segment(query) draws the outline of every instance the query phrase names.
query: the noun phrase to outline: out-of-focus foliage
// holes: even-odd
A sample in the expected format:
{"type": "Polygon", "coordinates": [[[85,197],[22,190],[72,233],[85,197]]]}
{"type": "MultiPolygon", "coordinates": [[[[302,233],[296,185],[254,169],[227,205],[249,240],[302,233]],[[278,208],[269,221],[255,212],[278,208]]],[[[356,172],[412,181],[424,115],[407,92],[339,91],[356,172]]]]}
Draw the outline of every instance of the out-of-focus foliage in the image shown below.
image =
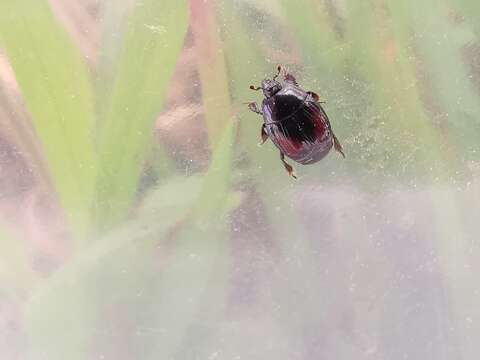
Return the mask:
{"type": "Polygon", "coordinates": [[[89,215],[91,210],[97,171],[97,160],[95,155],[93,134],[95,125],[93,92],[86,67],[81,58],[79,52],[68,38],[66,33],[55,20],[46,1],[13,1],[7,0],[1,4],[0,19],[0,38],[13,69],[32,117],[35,129],[40,137],[48,159],[48,165],[66,212],[80,236],[84,236],[90,223],[89,215]]]}
{"type": "Polygon", "coordinates": [[[98,182],[98,196],[96,204],[99,228],[108,228],[111,224],[123,219],[135,195],[144,162],[145,155],[151,143],[153,123],[164,102],[178,55],[182,47],[188,23],[188,1],[160,1],[150,0],[136,4],[126,24],[127,28],[124,35],[124,41],[119,50],[116,67],[117,72],[112,85],[109,98],[102,97],[104,110],[99,119],[97,144],[101,170],[98,182]]]}
{"type": "Polygon", "coordinates": [[[476,285],[480,254],[477,244],[480,190],[480,6],[473,0],[378,1],[338,0],[255,1],[249,0],[121,0],[117,1],[2,0],[0,7],[0,108],[5,129],[0,129],[0,241],[0,338],[0,358],[57,359],[280,359],[476,359],[480,353],[477,337],[480,332],[479,290],[476,285]],[[261,118],[249,111],[244,103],[262,99],[248,87],[272,76],[278,63],[288,68],[304,87],[319,93],[347,155],[345,160],[333,153],[316,165],[298,167],[299,181],[287,177],[271,142],[259,147],[261,118]],[[12,195],[5,184],[16,183],[17,158],[29,164],[34,184],[12,195]],[[92,38],[101,31],[94,59],[83,56],[81,38],[92,38]],[[18,125],[20,112],[31,119],[30,129],[18,125]],[[19,104],[14,112],[4,104],[19,104]],[[81,23],[89,15],[93,23],[81,23]]]}

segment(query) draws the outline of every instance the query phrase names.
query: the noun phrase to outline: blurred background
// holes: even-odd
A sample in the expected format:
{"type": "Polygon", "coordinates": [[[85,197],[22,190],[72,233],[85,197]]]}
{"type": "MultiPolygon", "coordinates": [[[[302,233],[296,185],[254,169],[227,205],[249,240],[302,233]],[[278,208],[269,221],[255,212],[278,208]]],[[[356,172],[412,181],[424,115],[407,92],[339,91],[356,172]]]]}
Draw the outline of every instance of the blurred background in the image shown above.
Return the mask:
{"type": "Polygon", "coordinates": [[[0,2],[0,358],[8,360],[153,359],[263,360],[350,359],[477,359],[480,355],[480,247],[480,2],[473,0],[9,0],[0,2]],[[259,147],[261,118],[247,110],[245,102],[261,101],[261,95],[247,88],[274,74],[278,64],[286,66],[304,88],[319,93],[347,159],[333,152],[318,164],[297,167],[298,181],[288,177],[271,142],[259,147]]]}

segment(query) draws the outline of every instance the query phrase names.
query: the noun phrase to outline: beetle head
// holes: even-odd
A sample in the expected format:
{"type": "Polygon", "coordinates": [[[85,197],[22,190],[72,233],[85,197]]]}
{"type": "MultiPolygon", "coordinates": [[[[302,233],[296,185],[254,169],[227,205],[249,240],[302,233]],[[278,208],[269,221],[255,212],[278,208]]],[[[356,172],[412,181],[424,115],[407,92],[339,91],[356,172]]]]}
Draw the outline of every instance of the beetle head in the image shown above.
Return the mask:
{"type": "Polygon", "coordinates": [[[262,82],[261,87],[266,98],[269,98],[273,96],[279,91],[283,88],[282,87],[280,83],[275,80],[268,79],[264,79],[262,82]]]}
{"type": "Polygon", "coordinates": [[[278,76],[279,76],[281,71],[281,67],[279,65],[277,68],[277,74],[271,79],[264,79],[262,82],[260,87],[256,87],[252,85],[251,84],[250,89],[257,91],[261,89],[263,91],[264,95],[267,99],[272,97],[278,92],[282,89],[282,85],[277,81],[276,80],[278,76]]]}

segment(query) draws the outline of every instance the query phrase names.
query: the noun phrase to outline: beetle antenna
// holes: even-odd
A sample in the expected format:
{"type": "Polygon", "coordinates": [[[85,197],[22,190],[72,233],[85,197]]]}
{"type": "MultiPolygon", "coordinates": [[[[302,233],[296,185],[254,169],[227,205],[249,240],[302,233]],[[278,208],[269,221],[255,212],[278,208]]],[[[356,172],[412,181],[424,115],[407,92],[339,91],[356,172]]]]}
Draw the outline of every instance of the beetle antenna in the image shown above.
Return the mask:
{"type": "Polygon", "coordinates": [[[250,85],[250,89],[253,90],[257,91],[262,89],[262,87],[256,87],[252,85],[250,85]]]}
{"type": "Polygon", "coordinates": [[[280,74],[281,70],[281,66],[279,65],[277,68],[277,73],[273,78],[274,82],[276,79],[280,74]]]}

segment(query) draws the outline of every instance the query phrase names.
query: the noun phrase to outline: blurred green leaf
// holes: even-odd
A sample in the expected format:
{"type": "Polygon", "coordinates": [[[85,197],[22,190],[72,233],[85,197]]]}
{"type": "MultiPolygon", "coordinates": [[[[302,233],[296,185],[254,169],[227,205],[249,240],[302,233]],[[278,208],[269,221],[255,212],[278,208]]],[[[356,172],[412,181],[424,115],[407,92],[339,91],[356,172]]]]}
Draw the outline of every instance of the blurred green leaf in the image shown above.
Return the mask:
{"type": "MultiPolygon", "coordinates": [[[[88,328],[88,322],[93,320],[94,311],[85,313],[77,310],[87,308],[91,300],[92,279],[103,279],[108,263],[117,264],[116,268],[127,268],[136,275],[135,283],[143,283],[142,277],[135,265],[146,263],[149,270],[143,276],[152,277],[152,264],[158,262],[156,248],[167,236],[167,232],[180,225],[180,234],[173,254],[161,275],[161,284],[153,284],[159,301],[155,303],[154,315],[149,314],[148,319],[160,319],[154,321],[155,326],[169,327],[169,331],[161,349],[155,349],[152,353],[171,353],[184,335],[185,328],[193,321],[192,317],[201,300],[213,270],[226,260],[227,221],[225,217],[231,207],[229,184],[231,159],[233,150],[234,126],[230,123],[216,150],[210,170],[205,177],[175,178],[150,194],[140,210],[138,218],[92,244],[46,281],[38,287],[28,304],[26,321],[31,337],[33,352],[45,354],[49,359],[80,359],[91,349],[92,337],[81,331],[88,328]],[[191,302],[176,305],[187,307],[177,314],[172,312],[171,307],[179,295],[178,291],[189,291],[191,302]],[[212,236],[200,236],[207,224],[215,224],[212,236]],[[198,263],[187,261],[193,252],[198,252],[199,259],[198,263]],[[191,281],[196,285],[192,288],[177,286],[191,281]],[[126,254],[130,255],[128,262],[118,263],[127,259],[126,254]],[[186,263],[194,266],[185,268],[186,263]],[[170,314],[176,319],[169,319],[170,314]]],[[[111,282],[101,285],[101,302],[113,296],[118,299],[124,289],[131,292],[131,287],[124,288],[128,282],[111,282]]],[[[132,311],[137,312],[138,298],[132,311]]],[[[154,347],[162,341],[156,337],[154,347]]],[[[146,303],[153,304],[151,297],[146,303]]],[[[225,286],[224,281],[217,286],[225,286]]]]}
{"type": "MultiPolygon", "coordinates": [[[[396,31],[399,19],[394,12],[388,12],[374,6],[372,1],[359,2],[351,0],[348,3],[349,24],[347,30],[347,38],[351,43],[348,56],[349,67],[368,90],[363,116],[359,121],[361,131],[357,136],[359,142],[365,144],[366,148],[360,148],[354,156],[369,154],[369,158],[360,165],[371,167],[375,176],[387,176],[395,179],[400,175],[403,179],[414,177],[428,179],[447,176],[451,169],[444,159],[444,149],[439,128],[435,127],[427,115],[421,100],[417,77],[417,69],[411,36],[400,36],[396,31]]],[[[412,28],[404,28],[403,32],[408,33],[412,28]]]]}
{"type": "Polygon", "coordinates": [[[127,25],[134,7],[136,0],[106,0],[103,4],[103,14],[101,24],[101,33],[100,46],[98,50],[98,63],[96,69],[95,85],[96,105],[97,116],[100,120],[105,118],[105,112],[108,108],[116,78],[120,64],[120,56],[123,50],[124,40],[128,27],[127,25]]]}
{"type": "Polygon", "coordinates": [[[137,2],[128,21],[128,27],[119,57],[118,70],[114,83],[111,96],[103,116],[99,121],[100,134],[98,140],[100,163],[100,168],[96,208],[97,214],[97,228],[107,229],[125,216],[133,201],[147,152],[151,144],[153,124],[157,115],[162,108],[179,53],[182,48],[188,23],[188,2],[171,0],[163,1],[148,0],[137,2]]]}
{"type": "Polygon", "coordinates": [[[80,239],[87,232],[96,176],[96,159],[93,142],[94,120],[94,109],[92,91],[88,72],[79,52],[73,45],[64,30],[55,20],[45,0],[32,1],[24,0],[4,0],[0,5],[0,36],[33,119],[36,130],[46,152],[51,174],[68,218],[80,239]]]}
{"type": "Polygon", "coordinates": [[[202,102],[204,107],[205,115],[211,148],[215,148],[222,135],[225,126],[231,117],[230,94],[224,54],[218,31],[215,9],[213,1],[191,1],[191,25],[192,31],[195,41],[195,47],[197,64],[201,85],[202,102]]]}
{"type": "Polygon", "coordinates": [[[225,124],[225,129],[223,134],[215,148],[214,153],[209,170],[205,177],[205,182],[194,210],[194,216],[200,217],[210,217],[223,210],[226,203],[227,198],[230,194],[231,168],[232,157],[233,158],[236,129],[236,124],[232,122],[225,124]]]}
{"type": "Polygon", "coordinates": [[[302,58],[310,72],[315,70],[324,76],[330,73],[334,73],[345,69],[344,60],[346,54],[345,47],[347,46],[340,37],[340,35],[335,33],[335,29],[333,25],[333,21],[326,10],[325,2],[310,0],[301,0],[296,2],[292,2],[287,0],[280,1],[283,8],[283,19],[293,30],[296,37],[300,44],[303,54],[302,58]],[[304,10],[309,8],[309,12],[304,10]]]}
{"type": "Polygon", "coordinates": [[[153,343],[149,358],[156,359],[165,359],[174,358],[189,328],[193,324],[202,305],[215,304],[214,313],[222,312],[226,294],[228,263],[228,240],[229,234],[227,217],[232,205],[230,198],[230,181],[231,165],[235,135],[235,124],[229,123],[215,150],[211,164],[200,193],[193,206],[191,215],[176,237],[176,246],[173,254],[165,267],[158,289],[158,302],[155,307],[154,316],[155,322],[150,325],[157,331],[157,335],[153,343]]]}
{"type": "MultiPolygon", "coordinates": [[[[95,344],[100,350],[109,334],[110,324],[102,321],[104,315],[98,311],[102,304],[116,302],[126,294],[136,299],[136,305],[132,307],[132,313],[124,314],[124,316],[140,313],[138,306],[141,299],[137,297],[133,287],[142,284],[145,276],[152,277],[158,269],[152,268],[152,263],[158,262],[156,249],[159,243],[164,240],[169,229],[187,215],[201,188],[202,178],[175,179],[171,183],[167,183],[151,195],[156,205],[159,200],[157,196],[161,197],[163,205],[154,207],[149,205],[141,211],[139,218],[128,223],[100,239],[94,241],[49,278],[38,285],[28,302],[25,311],[25,326],[28,332],[32,354],[53,360],[59,359],[91,359],[95,344]],[[168,201],[172,192],[181,187],[184,200],[177,203],[168,201]],[[134,275],[134,281],[125,277],[130,274],[134,275]],[[112,265],[116,272],[112,279],[112,265]],[[147,268],[149,273],[140,273],[147,268]],[[137,264],[143,267],[138,269],[137,264]]],[[[148,298],[146,304],[152,304],[152,299],[148,298]]],[[[128,344],[117,344],[119,348],[128,344]]]]}
{"type": "MultiPolygon", "coordinates": [[[[426,76],[418,82],[424,81],[424,97],[432,111],[433,122],[437,127],[442,129],[443,135],[450,144],[449,150],[452,166],[460,165],[456,159],[460,153],[469,158],[476,157],[474,150],[479,151],[478,140],[480,136],[480,124],[477,120],[480,116],[480,99],[474,88],[464,54],[465,46],[475,40],[475,36],[465,24],[455,22],[450,13],[451,9],[447,3],[439,3],[433,0],[425,0],[420,3],[407,1],[402,3],[402,9],[399,9],[399,2],[391,1],[393,11],[397,17],[405,19],[398,25],[399,31],[412,27],[417,35],[415,39],[415,46],[426,76]],[[419,10],[415,12],[408,11],[413,5],[419,10]]],[[[409,31],[405,36],[410,36],[409,31]]]]}

